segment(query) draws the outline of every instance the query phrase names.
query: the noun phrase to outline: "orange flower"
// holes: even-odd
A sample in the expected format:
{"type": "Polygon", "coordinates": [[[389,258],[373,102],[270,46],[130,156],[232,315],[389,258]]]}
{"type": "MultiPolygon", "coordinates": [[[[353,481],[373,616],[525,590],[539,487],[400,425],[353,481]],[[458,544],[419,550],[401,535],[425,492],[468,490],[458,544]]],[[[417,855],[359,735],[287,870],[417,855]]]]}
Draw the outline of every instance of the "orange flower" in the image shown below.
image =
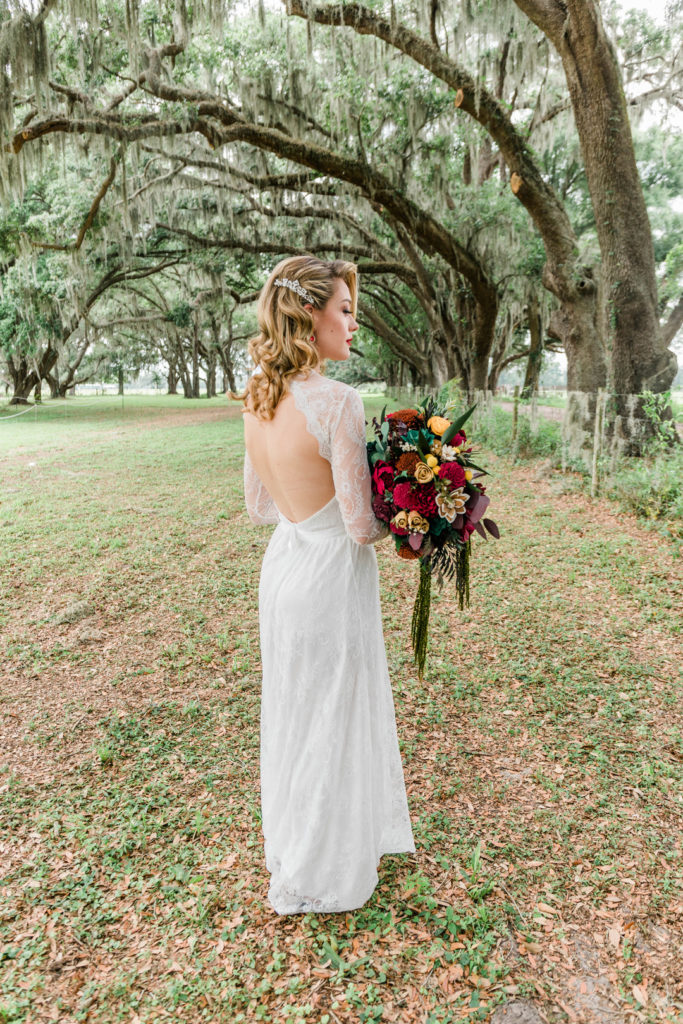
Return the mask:
{"type": "Polygon", "coordinates": [[[451,424],[451,421],[443,417],[437,416],[432,416],[428,422],[427,426],[435,435],[442,435],[448,428],[451,424]]]}
{"type": "Polygon", "coordinates": [[[400,472],[408,473],[412,475],[418,463],[421,461],[419,455],[415,452],[406,452],[399,457],[396,463],[396,469],[400,472]]]}
{"type": "Polygon", "coordinates": [[[409,546],[405,545],[398,549],[397,553],[399,557],[407,560],[419,558],[419,553],[415,551],[409,546]]]}
{"type": "Polygon", "coordinates": [[[410,429],[416,428],[422,425],[423,418],[417,410],[413,409],[402,409],[387,414],[387,419],[399,420],[405,424],[410,429]]]}

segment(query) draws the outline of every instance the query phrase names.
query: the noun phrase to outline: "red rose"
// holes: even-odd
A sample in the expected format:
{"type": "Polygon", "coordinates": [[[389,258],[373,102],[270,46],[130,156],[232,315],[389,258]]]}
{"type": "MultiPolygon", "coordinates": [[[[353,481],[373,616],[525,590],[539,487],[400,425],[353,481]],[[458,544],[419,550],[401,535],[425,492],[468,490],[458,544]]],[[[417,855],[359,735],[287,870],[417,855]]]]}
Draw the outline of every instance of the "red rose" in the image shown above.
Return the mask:
{"type": "Polygon", "coordinates": [[[462,466],[458,462],[452,461],[441,464],[439,471],[439,477],[448,481],[452,489],[456,489],[463,486],[466,481],[465,472],[462,466]]]}
{"type": "Polygon", "coordinates": [[[378,462],[374,467],[372,474],[372,478],[374,483],[377,494],[382,495],[387,488],[391,488],[394,478],[394,472],[391,466],[384,462],[378,462]]]}
{"type": "Polygon", "coordinates": [[[409,533],[410,530],[398,527],[395,523],[391,522],[389,524],[389,528],[391,532],[398,536],[407,536],[409,533]]]}
{"type": "Polygon", "coordinates": [[[449,443],[451,446],[456,447],[462,445],[466,438],[464,431],[459,431],[453,438],[449,443]]]}

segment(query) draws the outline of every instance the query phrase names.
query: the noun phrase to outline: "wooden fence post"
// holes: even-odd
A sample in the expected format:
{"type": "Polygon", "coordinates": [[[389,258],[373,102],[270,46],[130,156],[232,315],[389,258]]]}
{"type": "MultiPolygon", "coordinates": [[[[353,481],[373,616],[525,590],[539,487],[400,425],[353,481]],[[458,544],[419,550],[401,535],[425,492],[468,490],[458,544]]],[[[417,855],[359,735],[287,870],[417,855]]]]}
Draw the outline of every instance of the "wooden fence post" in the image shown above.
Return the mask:
{"type": "Polygon", "coordinates": [[[519,406],[519,385],[515,385],[514,390],[513,403],[512,444],[512,458],[513,462],[516,460],[518,447],[518,428],[519,406]]]}
{"type": "Polygon", "coordinates": [[[605,393],[603,388],[599,388],[596,399],[594,423],[594,432],[592,462],[591,487],[590,494],[592,498],[596,496],[598,488],[598,453],[600,446],[602,430],[601,421],[603,410],[603,398],[605,393]]]}

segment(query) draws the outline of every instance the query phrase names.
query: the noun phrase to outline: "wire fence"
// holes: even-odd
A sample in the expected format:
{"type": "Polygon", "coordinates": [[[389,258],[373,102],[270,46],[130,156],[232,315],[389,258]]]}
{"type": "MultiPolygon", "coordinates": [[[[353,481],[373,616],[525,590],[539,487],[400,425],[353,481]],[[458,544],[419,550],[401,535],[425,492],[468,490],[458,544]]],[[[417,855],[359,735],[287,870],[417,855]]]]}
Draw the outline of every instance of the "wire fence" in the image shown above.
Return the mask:
{"type": "MultiPolygon", "coordinates": [[[[543,395],[535,392],[529,399],[522,399],[519,386],[515,386],[512,395],[495,394],[491,391],[476,391],[466,399],[475,407],[471,421],[473,431],[491,425],[497,409],[508,407],[512,414],[510,437],[510,455],[514,463],[518,457],[521,437],[520,423],[524,417],[528,421],[529,434],[532,438],[538,435],[541,419],[552,419],[557,423],[560,431],[561,470],[564,474],[570,467],[590,472],[590,492],[592,497],[597,495],[601,478],[615,474],[619,455],[619,432],[612,416],[609,435],[607,429],[609,418],[607,414],[610,401],[617,398],[625,399],[617,419],[641,409],[644,395],[612,392],[602,388],[592,392],[571,392],[561,388],[564,406],[545,406],[539,400],[543,395]],[[551,416],[540,414],[539,407],[553,411],[551,416]],[[573,406],[573,415],[568,416],[567,411],[573,406]]],[[[44,411],[62,407],[66,418],[70,408],[78,414],[83,409],[98,406],[103,407],[101,397],[87,402],[70,399],[51,399],[44,403],[36,403],[17,412],[0,415],[0,423],[33,413],[35,421],[44,411]]],[[[384,393],[386,398],[396,401],[415,402],[422,393],[411,387],[397,388],[387,387],[384,393]]],[[[460,394],[453,396],[459,406],[466,397],[460,394]]],[[[120,395],[121,412],[124,412],[124,396],[120,395]]],[[[678,432],[683,436],[683,424],[678,424],[678,432]]]]}
{"type": "MultiPolygon", "coordinates": [[[[39,413],[41,414],[46,411],[51,411],[57,407],[64,407],[65,415],[68,415],[69,406],[72,410],[79,411],[84,408],[95,406],[102,408],[102,403],[98,400],[87,402],[83,402],[73,399],[67,400],[51,399],[45,402],[37,402],[29,406],[16,413],[0,414],[0,423],[9,420],[32,413],[34,414],[34,419],[38,418],[39,413]]],[[[123,411],[124,405],[123,396],[116,396],[121,398],[120,404],[123,411]]]]}

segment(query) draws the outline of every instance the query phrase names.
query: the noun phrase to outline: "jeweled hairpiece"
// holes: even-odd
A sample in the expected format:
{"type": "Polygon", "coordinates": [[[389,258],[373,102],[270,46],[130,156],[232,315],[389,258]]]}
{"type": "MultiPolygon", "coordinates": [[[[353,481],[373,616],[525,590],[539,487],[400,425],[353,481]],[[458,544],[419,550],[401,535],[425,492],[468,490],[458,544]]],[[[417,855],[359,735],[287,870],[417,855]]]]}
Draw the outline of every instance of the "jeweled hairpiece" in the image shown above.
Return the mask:
{"type": "Polygon", "coordinates": [[[308,302],[315,306],[315,300],[297,280],[295,280],[284,278],[277,278],[274,282],[274,286],[286,287],[294,291],[308,302]]]}

